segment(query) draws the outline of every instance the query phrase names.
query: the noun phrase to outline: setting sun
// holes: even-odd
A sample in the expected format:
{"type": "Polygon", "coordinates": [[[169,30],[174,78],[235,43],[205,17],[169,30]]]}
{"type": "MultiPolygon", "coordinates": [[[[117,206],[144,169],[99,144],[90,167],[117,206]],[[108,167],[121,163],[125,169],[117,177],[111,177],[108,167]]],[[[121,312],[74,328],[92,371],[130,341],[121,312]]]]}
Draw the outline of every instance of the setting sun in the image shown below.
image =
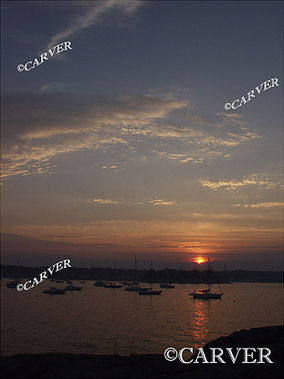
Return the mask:
{"type": "Polygon", "coordinates": [[[202,257],[196,257],[198,258],[194,258],[195,263],[200,264],[202,264],[206,262],[206,260],[202,257]]]}

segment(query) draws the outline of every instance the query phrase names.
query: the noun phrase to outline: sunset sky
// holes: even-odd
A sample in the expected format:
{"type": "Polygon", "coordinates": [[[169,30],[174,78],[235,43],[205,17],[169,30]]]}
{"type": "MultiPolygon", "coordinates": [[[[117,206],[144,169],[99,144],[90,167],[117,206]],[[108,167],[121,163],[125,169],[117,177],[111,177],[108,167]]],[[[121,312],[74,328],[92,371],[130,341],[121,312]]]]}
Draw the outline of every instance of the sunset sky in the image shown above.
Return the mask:
{"type": "Polygon", "coordinates": [[[106,0],[89,2],[79,1],[2,2],[2,210],[3,264],[43,265],[54,263],[58,257],[71,258],[76,265],[112,265],[114,258],[120,266],[133,265],[134,253],[143,267],[152,259],[157,267],[196,267],[196,263],[183,265],[198,256],[211,257],[221,267],[225,263],[232,268],[281,269],[283,200],[282,193],[283,150],[282,3],[271,1],[251,2],[233,1],[167,2],[106,0]],[[265,81],[277,77],[280,85],[261,93],[235,111],[224,109],[224,104],[239,98],[265,81]],[[30,71],[17,72],[17,66],[37,58],[50,48],[63,41],[71,41],[72,48],[52,57],[30,71]]]}

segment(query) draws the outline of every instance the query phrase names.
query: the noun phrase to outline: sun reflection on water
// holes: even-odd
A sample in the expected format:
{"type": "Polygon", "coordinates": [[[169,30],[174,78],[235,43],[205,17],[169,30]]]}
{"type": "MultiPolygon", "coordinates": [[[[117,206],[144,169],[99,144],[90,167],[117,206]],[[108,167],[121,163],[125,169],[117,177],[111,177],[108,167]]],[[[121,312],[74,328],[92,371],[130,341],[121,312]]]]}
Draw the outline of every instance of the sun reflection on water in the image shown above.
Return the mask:
{"type": "Polygon", "coordinates": [[[209,332],[208,326],[210,310],[210,301],[202,301],[194,300],[192,304],[192,312],[191,319],[192,329],[191,331],[194,342],[193,347],[197,347],[203,344],[207,341],[208,332],[209,332]]]}

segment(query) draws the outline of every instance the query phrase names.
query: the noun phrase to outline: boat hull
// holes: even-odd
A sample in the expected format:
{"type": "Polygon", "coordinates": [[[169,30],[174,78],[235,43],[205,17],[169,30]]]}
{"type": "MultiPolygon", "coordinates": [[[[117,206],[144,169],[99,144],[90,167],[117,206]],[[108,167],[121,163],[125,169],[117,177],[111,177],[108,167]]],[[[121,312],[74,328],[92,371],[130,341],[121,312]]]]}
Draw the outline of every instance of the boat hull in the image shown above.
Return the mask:
{"type": "Polygon", "coordinates": [[[83,288],[81,287],[71,286],[67,286],[65,289],[65,291],[79,291],[83,288]]]}
{"type": "Polygon", "coordinates": [[[193,293],[192,295],[194,299],[221,299],[221,298],[223,294],[209,293],[211,294],[197,293],[193,293]]]}
{"type": "Polygon", "coordinates": [[[43,293],[53,295],[61,295],[65,294],[65,289],[56,289],[52,290],[50,289],[48,290],[44,290],[43,293]]]}
{"type": "Polygon", "coordinates": [[[14,288],[14,289],[18,287],[16,286],[20,283],[17,281],[11,281],[13,282],[6,283],[6,287],[9,288],[14,288]]]}
{"type": "Polygon", "coordinates": [[[109,284],[111,285],[106,284],[108,285],[104,285],[104,288],[113,288],[111,289],[116,288],[122,288],[122,285],[115,285],[109,284]]]}
{"type": "Polygon", "coordinates": [[[140,294],[138,295],[146,295],[150,296],[155,295],[159,295],[163,292],[162,291],[156,290],[142,290],[141,292],[141,289],[138,293],[140,294]]]}
{"type": "Polygon", "coordinates": [[[138,292],[139,290],[139,288],[133,287],[128,287],[124,289],[124,291],[133,292],[138,292]]]}
{"type": "Polygon", "coordinates": [[[97,282],[93,284],[93,285],[97,287],[104,287],[105,285],[105,283],[100,281],[97,282]]]}
{"type": "Polygon", "coordinates": [[[175,286],[171,284],[160,284],[160,288],[171,289],[175,288],[175,286]]]}

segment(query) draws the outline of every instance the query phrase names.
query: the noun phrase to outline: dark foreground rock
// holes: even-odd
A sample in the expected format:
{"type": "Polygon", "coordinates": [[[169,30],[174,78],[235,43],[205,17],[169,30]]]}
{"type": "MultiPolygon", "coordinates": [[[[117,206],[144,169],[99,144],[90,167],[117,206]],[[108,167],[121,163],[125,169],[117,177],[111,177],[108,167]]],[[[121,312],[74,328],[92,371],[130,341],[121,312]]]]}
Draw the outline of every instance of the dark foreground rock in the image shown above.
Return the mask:
{"type": "Polygon", "coordinates": [[[129,357],[62,353],[34,354],[18,354],[13,356],[1,358],[2,374],[2,379],[14,379],[27,378],[38,379],[42,378],[51,379],[83,379],[87,378],[100,379],[158,379],[163,378],[180,379],[184,378],[193,379],[216,379],[220,378],[244,379],[248,378],[259,379],[279,379],[283,377],[283,327],[278,325],[273,327],[256,328],[249,330],[242,330],[234,333],[227,337],[220,337],[203,347],[206,356],[210,356],[210,347],[218,347],[224,349],[228,347],[268,347],[271,351],[270,357],[273,363],[245,364],[238,362],[234,364],[229,362],[213,364],[183,364],[179,361],[170,362],[166,361],[163,355],[150,354],[133,356],[129,357]]]}

